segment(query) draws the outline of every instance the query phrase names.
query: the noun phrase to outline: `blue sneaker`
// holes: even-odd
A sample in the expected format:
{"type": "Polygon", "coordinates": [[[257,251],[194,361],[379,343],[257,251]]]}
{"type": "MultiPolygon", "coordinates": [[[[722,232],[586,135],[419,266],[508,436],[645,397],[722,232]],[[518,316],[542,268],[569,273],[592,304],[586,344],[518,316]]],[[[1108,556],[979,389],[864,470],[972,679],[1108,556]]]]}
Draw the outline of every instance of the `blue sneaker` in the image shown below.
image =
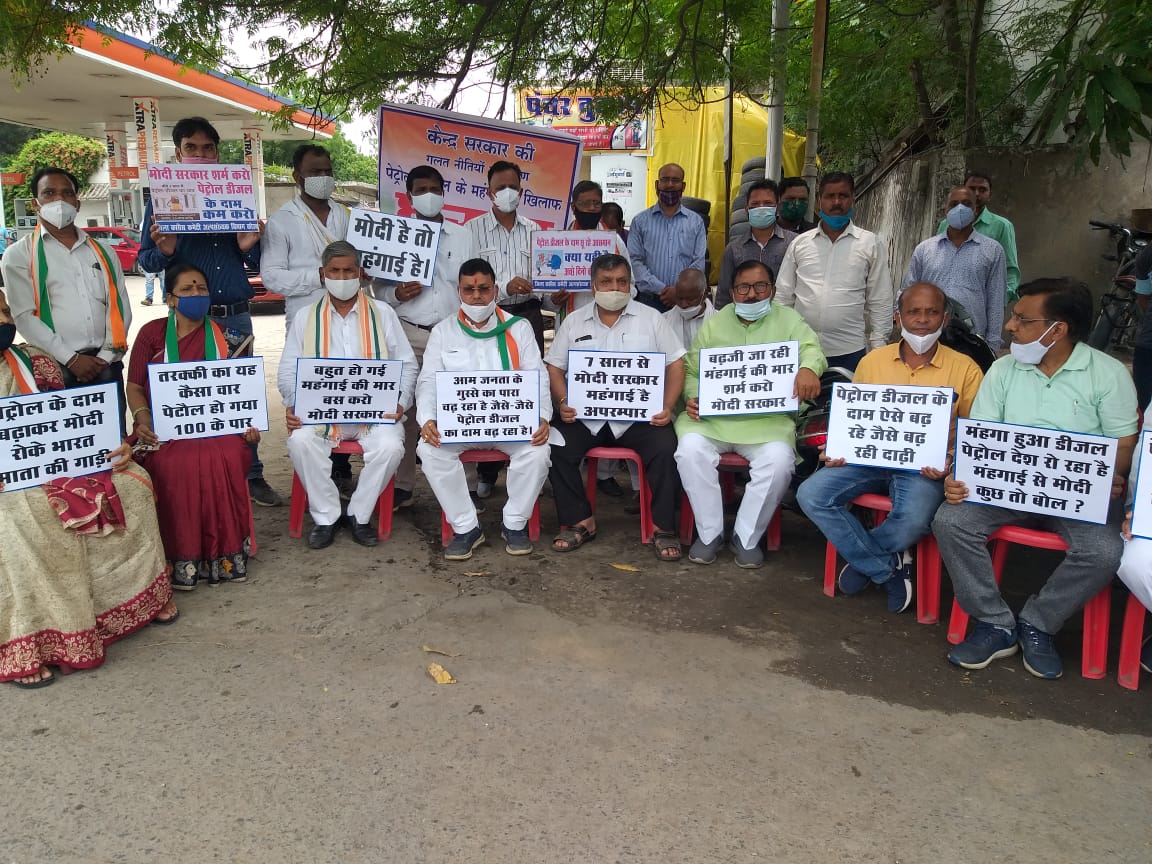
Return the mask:
{"type": "Polygon", "coordinates": [[[1061,659],[1055,648],[1052,635],[1044,632],[1023,620],[1019,620],[1017,628],[1018,641],[1023,653],[1023,665],[1027,671],[1038,678],[1049,679],[1059,679],[1062,675],[1062,664],[1061,659]]]}
{"type": "Polygon", "coordinates": [[[1142,669],[1146,672],[1152,674],[1152,635],[1143,641],[1140,659],[1140,664],[1142,669]]]}
{"type": "Polygon", "coordinates": [[[912,557],[907,550],[894,556],[896,564],[893,574],[882,586],[887,594],[887,605],[888,611],[897,614],[901,613],[909,607],[913,596],[912,581],[912,557]]]}
{"type": "Polygon", "coordinates": [[[872,579],[847,563],[840,572],[837,582],[841,592],[846,595],[854,595],[860,593],[872,585],[872,579]]]}
{"type": "Polygon", "coordinates": [[[948,660],[961,668],[977,670],[986,668],[993,660],[1014,655],[1018,649],[1016,634],[1013,630],[1004,629],[978,620],[971,634],[960,644],[954,647],[948,654],[948,660]]]}
{"type": "Polygon", "coordinates": [[[486,541],[482,530],[479,526],[463,534],[455,533],[452,540],[444,550],[443,556],[446,560],[457,561],[467,560],[471,558],[474,550],[486,541]]]}

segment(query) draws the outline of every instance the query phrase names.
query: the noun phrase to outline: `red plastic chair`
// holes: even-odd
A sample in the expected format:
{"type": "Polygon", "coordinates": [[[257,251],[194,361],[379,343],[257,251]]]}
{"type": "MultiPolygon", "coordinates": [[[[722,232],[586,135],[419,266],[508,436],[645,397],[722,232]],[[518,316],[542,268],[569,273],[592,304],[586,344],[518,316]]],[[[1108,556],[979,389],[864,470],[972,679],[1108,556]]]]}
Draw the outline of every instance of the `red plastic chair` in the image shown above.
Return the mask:
{"type": "MultiPolygon", "coordinates": [[[[721,454],[718,468],[723,502],[728,503],[734,498],[735,471],[749,468],[749,462],[737,453],[725,453],[721,454]]],[[[686,545],[692,543],[694,538],[694,512],[687,494],[682,491],[679,531],[681,542],[686,545]]],[[[766,551],[778,551],[781,544],[781,518],[782,508],[778,506],[769,522],[765,533],[766,551]]]]}
{"type": "MultiPolygon", "coordinates": [[[[465,463],[500,462],[505,463],[510,462],[510,457],[504,451],[488,449],[470,449],[460,452],[460,462],[465,463]]],[[[528,523],[529,538],[534,542],[539,538],[540,530],[539,500],[537,499],[528,523]]],[[[441,517],[441,530],[442,546],[448,546],[454,536],[454,531],[442,510],[441,517]]]]}
{"type": "MultiPolygon", "coordinates": [[[[1106,670],[1111,602],[1110,584],[1089,601],[1084,608],[1082,655],[1082,677],[1096,679],[1104,677],[1106,670]]],[[[989,536],[992,547],[992,563],[997,585],[1001,579],[1009,544],[1066,552],[1068,547],[1061,537],[1056,533],[1014,526],[1003,526],[989,536]]],[[[947,638],[951,644],[958,644],[965,639],[970,618],[954,599],[947,638]]]]}
{"type": "MultiPolygon", "coordinates": [[[[941,566],[938,548],[935,539],[931,534],[926,534],[916,545],[916,584],[915,593],[917,609],[917,622],[924,624],[937,624],[939,619],[941,566]]],[[[892,501],[888,496],[868,493],[853,499],[852,504],[873,511],[876,525],[880,525],[892,509],[892,501]]],[[[830,597],[835,596],[836,588],[838,553],[830,540],[826,544],[824,578],[824,593],[830,597]]]]}
{"type": "MultiPolygon", "coordinates": [[[[308,497],[301,481],[294,470],[290,502],[289,525],[289,536],[295,538],[302,537],[304,516],[307,509],[308,497]]],[[[394,496],[394,476],[379,496],[377,507],[378,511],[377,532],[379,540],[387,540],[390,536],[392,528],[394,496]]],[[[332,453],[353,454],[364,454],[361,445],[356,441],[341,441],[333,448],[332,453]]]]}
{"type": "Polygon", "coordinates": [[[641,458],[637,452],[629,448],[613,447],[592,447],[585,455],[587,466],[586,494],[590,505],[594,514],[597,488],[597,469],[599,459],[615,459],[633,462],[637,466],[640,500],[641,543],[651,543],[655,530],[651,507],[651,493],[641,458]]]}
{"type": "Polygon", "coordinates": [[[1135,595],[1130,594],[1126,605],[1121,640],[1119,661],[1118,682],[1121,686],[1131,690],[1138,689],[1141,668],[1140,657],[1143,639],[1145,616],[1147,611],[1135,595]]]}

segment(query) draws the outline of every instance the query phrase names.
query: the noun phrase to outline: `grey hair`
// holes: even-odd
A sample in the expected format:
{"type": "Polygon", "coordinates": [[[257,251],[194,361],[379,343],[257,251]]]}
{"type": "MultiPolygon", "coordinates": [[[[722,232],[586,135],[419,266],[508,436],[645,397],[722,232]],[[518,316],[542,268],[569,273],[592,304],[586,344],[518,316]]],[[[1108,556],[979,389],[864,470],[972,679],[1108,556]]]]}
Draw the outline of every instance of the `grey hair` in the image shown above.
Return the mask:
{"type": "Polygon", "coordinates": [[[707,278],[703,271],[697,268],[686,268],[677,276],[677,281],[684,280],[686,284],[696,289],[702,294],[706,293],[708,288],[708,283],[707,278]]]}
{"type": "Polygon", "coordinates": [[[325,267],[335,258],[340,257],[352,257],[360,266],[360,258],[359,253],[352,244],[343,240],[330,243],[323,251],[321,259],[322,266],[325,267]]]}

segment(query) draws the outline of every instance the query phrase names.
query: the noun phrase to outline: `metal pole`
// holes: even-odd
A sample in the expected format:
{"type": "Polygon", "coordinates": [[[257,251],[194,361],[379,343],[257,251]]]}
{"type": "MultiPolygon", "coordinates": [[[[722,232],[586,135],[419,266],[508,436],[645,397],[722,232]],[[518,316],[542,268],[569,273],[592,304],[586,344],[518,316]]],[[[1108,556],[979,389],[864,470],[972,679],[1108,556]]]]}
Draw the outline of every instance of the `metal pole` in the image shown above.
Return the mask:
{"type": "Polygon", "coordinates": [[[729,44],[725,49],[724,55],[728,70],[728,75],[726,81],[726,90],[724,124],[724,153],[723,157],[724,191],[724,238],[726,243],[729,236],[731,220],[731,179],[733,171],[732,159],[733,155],[732,139],[733,131],[734,112],[733,108],[734,98],[732,75],[732,48],[729,44]]]}
{"type": "Polygon", "coordinates": [[[820,121],[819,117],[827,28],[829,0],[815,0],[807,118],[807,135],[805,147],[805,157],[802,175],[810,189],[810,210],[816,199],[815,182],[817,175],[817,154],[819,142],[820,121]]]}
{"type": "Polygon", "coordinates": [[[785,76],[786,62],[787,29],[789,25],[789,0],[773,0],[772,41],[772,72],[769,82],[769,95],[766,152],[765,177],[774,180],[782,179],[782,169],[786,80],[785,76]]]}

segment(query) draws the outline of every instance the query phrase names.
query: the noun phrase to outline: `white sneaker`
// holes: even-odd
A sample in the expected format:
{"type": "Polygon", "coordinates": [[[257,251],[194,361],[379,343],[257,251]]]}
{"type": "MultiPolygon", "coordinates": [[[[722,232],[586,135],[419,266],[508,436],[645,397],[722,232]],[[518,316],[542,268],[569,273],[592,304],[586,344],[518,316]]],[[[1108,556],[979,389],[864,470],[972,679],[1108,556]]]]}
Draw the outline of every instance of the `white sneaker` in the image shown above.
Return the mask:
{"type": "Polygon", "coordinates": [[[492,494],[494,490],[494,484],[479,479],[477,486],[476,494],[478,498],[485,499],[489,498],[492,494]]]}

